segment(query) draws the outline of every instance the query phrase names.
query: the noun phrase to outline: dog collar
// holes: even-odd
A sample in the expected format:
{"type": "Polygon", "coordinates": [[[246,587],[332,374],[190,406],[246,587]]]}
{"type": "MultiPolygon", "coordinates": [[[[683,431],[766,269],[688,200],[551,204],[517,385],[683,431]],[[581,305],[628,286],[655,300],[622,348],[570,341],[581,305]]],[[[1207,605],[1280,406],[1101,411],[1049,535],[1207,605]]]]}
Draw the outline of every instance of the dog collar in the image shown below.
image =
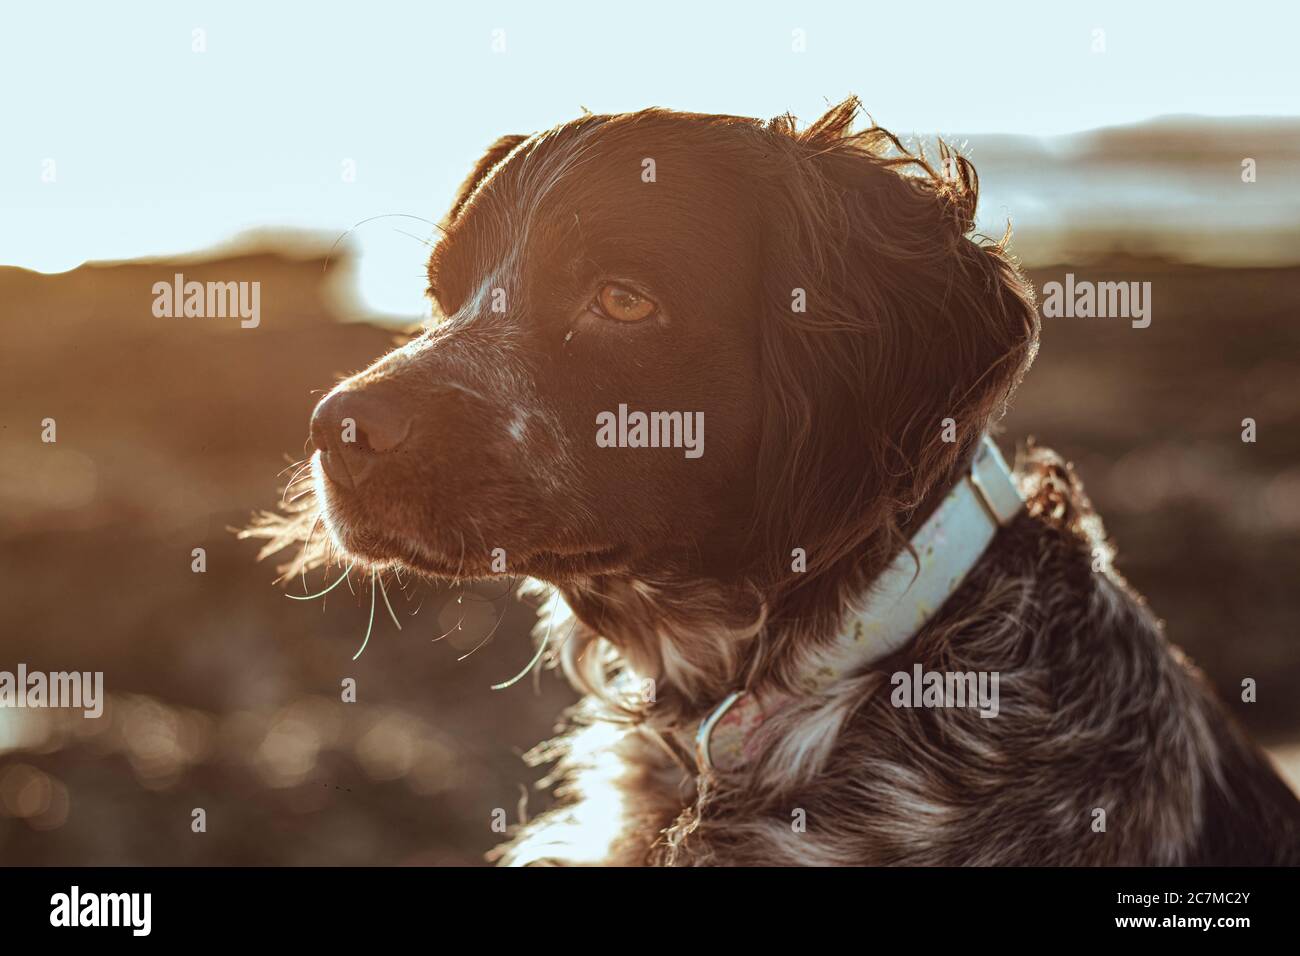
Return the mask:
{"type": "MultiPolygon", "coordinates": [[[[810,661],[799,683],[804,692],[813,693],[894,653],[907,643],[954,593],[991,543],[999,528],[1018,515],[1024,504],[1010,471],[993,440],[985,436],[977,450],[971,466],[911,540],[911,550],[902,550],[848,613],[843,632],[833,646],[810,661]]],[[[700,772],[739,770],[754,757],[753,742],[764,719],[797,698],[785,693],[737,690],[728,696],[701,722],[696,735],[696,759],[700,772]]]]}

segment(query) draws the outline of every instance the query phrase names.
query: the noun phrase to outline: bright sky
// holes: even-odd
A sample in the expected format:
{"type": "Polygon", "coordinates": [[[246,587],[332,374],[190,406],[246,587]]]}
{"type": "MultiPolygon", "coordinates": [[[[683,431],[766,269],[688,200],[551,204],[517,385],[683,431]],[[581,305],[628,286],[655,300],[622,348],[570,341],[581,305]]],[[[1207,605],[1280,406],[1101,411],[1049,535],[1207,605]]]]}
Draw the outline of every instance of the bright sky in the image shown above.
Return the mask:
{"type": "MultiPolygon", "coordinates": [[[[437,219],[478,153],[499,134],[543,129],[589,108],[597,113],[657,106],[764,116],[790,111],[806,119],[849,92],[859,93],[876,120],[900,133],[1059,133],[1171,114],[1300,114],[1300,83],[1295,46],[1300,7],[1293,3],[961,2],[890,3],[734,2],[565,3],[561,2],[252,3],[64,3],[27,1],[0,12],[0,262],[56,272],[89,260],[195,251],[255,227],[290,226],[338,232],[372,215],[399,212],[437,219]],[[194,52],[195,29],[205,30],[206,52],[194,52]],[[806,52],[793,52],[796,29],[804,31],[806,52]],[[1104,31],[1105,53],[1093,52],[1096,30],[1104,31]],[[355,163],[355,181],[344,181],[345,162],[355,163]]],[[[421,244],[393,229],[431,235],[421,223],[386,219],[357,229],[362,296],[376,309],[407,315],[421,309],[421,244]]]]}

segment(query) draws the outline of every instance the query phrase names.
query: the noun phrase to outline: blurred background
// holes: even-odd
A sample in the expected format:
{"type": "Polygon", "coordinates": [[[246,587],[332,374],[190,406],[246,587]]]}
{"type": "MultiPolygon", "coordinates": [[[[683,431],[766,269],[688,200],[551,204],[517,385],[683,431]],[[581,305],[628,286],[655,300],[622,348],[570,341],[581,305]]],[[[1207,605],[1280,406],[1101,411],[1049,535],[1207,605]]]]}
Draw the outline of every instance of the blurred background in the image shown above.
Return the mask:
{"type": "Polygon", "coordinates": [[[389,347],[422,318],[423,265],[436,221],[481,150],[500,134],[542,129],[577,114],[655,106],[765,116],[790,111],[807,120],[850,91],[896,133],[949,137],[974,160],[982,180],[981,229],[997,237],[1010,220],[1017,252],[1037,288],[1062,279],[1152,282],[1153,323],[1141,330],[1120,319],[1044,319],[1042,349],[1005,423],[1004,450],[1035,436],[1073,460],[1119,547],[1119,566],[1293,781],[1300,780],[1300,652],[1295,629],[1300,557],[1300,90],[1290,45],[1300,18],[1280,3],[1228,21],[1190,4],[1142,10],[1091,2],[1085,11],[940,6],[920,24],[900,12],[785,3],[617,12],[591,5],[330,5],[140,4],[131,22],[91,4],[50,4],[4,11],[0,40],[0,472],[0,670],[104,671],[108,703],[99,721],[74,711],[0,709],[0,864],[477,864],[494,843],[493,811],[518,820],[523,787],[537,779],[519,755],[548,734],[571,693],[553,673],[490,691],[528,663],[531,610],[499,586],[390,590],[402,630],[380,613],[365,654],[352,662],[369,621],[369,596],[337,587],[324,602],[291,602],[232,529],[277,502],[287,463],[302,457],[315,396],[389,347]],[[155,318],[151,286],[179,272],[189,281],[260,281],[261,325],[243,330],[235,320],[155,318]],[[1258,702],[1240,702],[1241,680],[1257,680],[1258,702]],[[356,679],[357,703],[340,701],[340,680],[356,679]],[[41,442],[42,419],[57,420],[58,443],[41,442]],[[193,548],[207,549],[207,573],[190,571],[193,548]],[[191,832],[192,809],[207,811],[207,833],[191,832]],[[1240,441],[1245,417],[1257,421],[1258,441],[1240,441]]]}

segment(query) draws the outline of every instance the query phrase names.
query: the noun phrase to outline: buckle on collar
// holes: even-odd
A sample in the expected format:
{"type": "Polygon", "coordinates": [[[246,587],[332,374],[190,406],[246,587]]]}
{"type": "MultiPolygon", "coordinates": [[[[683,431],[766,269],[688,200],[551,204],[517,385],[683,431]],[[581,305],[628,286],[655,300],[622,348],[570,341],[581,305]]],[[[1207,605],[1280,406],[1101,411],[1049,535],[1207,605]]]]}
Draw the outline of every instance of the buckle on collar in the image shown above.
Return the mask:
{"type": "Polygon", "coordinates": [[[701,722],[695,740],[696,761],[698,768],[701,772],[716,770],[710,750],[712,731],[731,709],[736,702],[746,695],[746,691],[740,690],[731,693],[701,722]]]}

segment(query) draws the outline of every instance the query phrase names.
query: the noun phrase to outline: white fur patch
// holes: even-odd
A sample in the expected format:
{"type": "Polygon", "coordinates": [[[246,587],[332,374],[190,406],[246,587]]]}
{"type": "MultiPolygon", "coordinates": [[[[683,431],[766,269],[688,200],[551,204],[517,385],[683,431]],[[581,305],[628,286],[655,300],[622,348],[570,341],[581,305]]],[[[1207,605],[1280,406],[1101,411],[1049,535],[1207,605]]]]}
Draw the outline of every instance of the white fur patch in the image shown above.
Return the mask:
{"type": "Polygon", "coordinates": [[[527,417],[526,413],[517,409],[513,418],[508,427],[509,433],[514,441],[521,443],[524,441],[524,436],[526,431],[527,417]]]}

